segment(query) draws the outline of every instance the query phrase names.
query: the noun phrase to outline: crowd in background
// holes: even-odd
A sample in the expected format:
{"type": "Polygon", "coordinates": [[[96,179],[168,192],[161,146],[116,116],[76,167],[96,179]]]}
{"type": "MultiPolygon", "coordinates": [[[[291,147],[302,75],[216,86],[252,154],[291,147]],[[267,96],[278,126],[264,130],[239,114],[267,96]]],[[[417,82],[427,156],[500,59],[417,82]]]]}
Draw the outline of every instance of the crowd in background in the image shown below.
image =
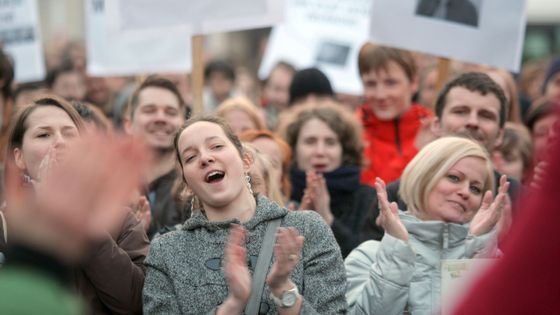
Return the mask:
{"type": "MultiPolygon", "coordinates": [[[[87,74],[84,47],[71,43],[56,62],[51,61],[44,81],[16,83],[10,56],[0,50],[0,144],[3,178],[0,234],[0,266],[10,267],[10,260],[31,266],[39,260],[77,291],[88,309],[97,314],[151,314],[199,312],[240,313],[248,304],[252,271],[266,227],[279,217],[282,221],[260,308],[262,313],[314,313],[397,314],[407,310],[425,315],[438,308],[438,301],[428,299],[425,278],[434,278],[432,257],[463,258],[502,256],[498,244],[507,239],[508,228],[524,210],[519,208],[524,198],[543,186],[543,179],[550,168],[551,146],[557,132],[560,101],[560,58],[528,61],[518,75],[485,66],[454,62],[442,83],[436,57],[366,43],[361,49],[357,63],[364,90],[363,96],[339,95],[325,74],[317,68],[298,69],[286,62],[279,62],[262,83],[243,67],[224,60],[207,60],[204,71],[203,113],[194,112],[189,74],[158,73],[135,77],[93,77],[87,74]],[[101,211],[97,222],[114,222],[97,229],[81,226],[82,239],[72,239],[76,231],[49,232],[59,227],[52,210],[60,208],[58,219],[74,211],[69,203],[90,209],[123,207],[127,208],[108,220],[101,211]],[[447,197],[463,181],[470,183],[457,205],[463,213],[458,216],[438,207],[437,193],[447,197]],[[432,249],[431,233],[441,233],[452,222],[447,253],[432,249]],[[9,209],[36,207],[47,213],[34,224],[26,225],[37,213],[9,209]],[[295,287],[295,305],[277,298],[295,287]],[[57,270],[60,260],[72,269],[70,273],[57,270]],[[225,257],[223,261],[202,260],[208,256],[225,257]],[[74,142],[83,151],[73,155],[74,142]],[[219,165],[206,172],[200,171],[208,165],[219,165]],[[207,188],[221,185],[227,180],[228,188],[207,188]],[[82,174],[84,168],[98,169],[82,174]]],[[[80,313],[83,307],[64,292],[56,292],[49,299],[65,302],[49,306],[53,312],[80,313]]],[[[84,213],[73,218],[73,228],[96,216],[84,213]]]]}

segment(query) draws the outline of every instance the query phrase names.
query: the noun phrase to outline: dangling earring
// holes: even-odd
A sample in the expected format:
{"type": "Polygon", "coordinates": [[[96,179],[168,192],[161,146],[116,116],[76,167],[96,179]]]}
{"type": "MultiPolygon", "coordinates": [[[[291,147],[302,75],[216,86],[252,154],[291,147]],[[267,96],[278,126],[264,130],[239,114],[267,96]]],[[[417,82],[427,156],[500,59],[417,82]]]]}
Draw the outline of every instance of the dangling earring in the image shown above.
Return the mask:
{"type": "Polygon", "coordinates": [[[23,182],[26,184],[31,184],[32,182],[32,178],[27,174],[22,174],[23,182]]]}
{"type": "Polygon", "coordinates": [[[251,179],[250,175],[247,173],[245,175],[246,184],[249,190],[252,195],[254,194],[253,189],[252,191],[251,179]]]}

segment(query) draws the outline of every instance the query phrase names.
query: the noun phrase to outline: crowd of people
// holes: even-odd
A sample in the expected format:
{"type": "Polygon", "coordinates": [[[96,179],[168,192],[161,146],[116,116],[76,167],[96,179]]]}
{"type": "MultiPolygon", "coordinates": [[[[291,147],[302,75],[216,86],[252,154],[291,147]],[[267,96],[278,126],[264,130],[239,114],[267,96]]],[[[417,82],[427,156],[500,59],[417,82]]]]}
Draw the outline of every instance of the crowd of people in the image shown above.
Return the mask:
{"type": "MultiPolygon", "coordinates": [[[[0,141],[2,176],[0,226],[0,314],[438,314],[441,310],[441,260],[490,258],[505,266],[509,252],[519,252],[509,239],[541,210],[533,206],[551,196],[549,174],[559,171],[552,149],[558,145],[558,110],[560,106],[560,58],[526,65],[518,83],[511,73],[490,67],[456,63],[444,78],[438,76],[435,58],[367,42],[360,50],[357,62],[364,93],[359,99],[337,95],[326,75],[317,68],[297,69],[285,61],[275,65],[267,79],[250,90],[236,80],[249,77],[224,60],[212,60],[206,64],[203,112],[193,112],[188,74],[153,74],[142,77],[89,77],[82,62],[68,58],[56,64],[42,82],[14,82],[14,70],[8,55],[0,49],[0,141]]],[[[543,310],[557,308],[547,294],[541,301],[543,310]]],[[[524,242],[540,242],[534,232],[524,242]]],[[[467,315],[469,304],[460,308],[467,315]]]]}

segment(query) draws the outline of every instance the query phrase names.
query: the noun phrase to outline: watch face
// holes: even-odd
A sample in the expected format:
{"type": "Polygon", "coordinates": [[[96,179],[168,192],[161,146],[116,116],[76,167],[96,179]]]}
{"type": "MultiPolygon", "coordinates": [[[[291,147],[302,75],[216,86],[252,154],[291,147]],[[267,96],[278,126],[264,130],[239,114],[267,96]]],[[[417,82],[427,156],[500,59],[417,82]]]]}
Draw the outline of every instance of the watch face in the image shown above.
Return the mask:
{"type": "Polygon", "coordinates": [[[282,304],[286,307],[290,307],[294,305],[297,299],[297,295],[296,292],[290,291],[288,291],[284,293],[282,297],[282,304]]]}

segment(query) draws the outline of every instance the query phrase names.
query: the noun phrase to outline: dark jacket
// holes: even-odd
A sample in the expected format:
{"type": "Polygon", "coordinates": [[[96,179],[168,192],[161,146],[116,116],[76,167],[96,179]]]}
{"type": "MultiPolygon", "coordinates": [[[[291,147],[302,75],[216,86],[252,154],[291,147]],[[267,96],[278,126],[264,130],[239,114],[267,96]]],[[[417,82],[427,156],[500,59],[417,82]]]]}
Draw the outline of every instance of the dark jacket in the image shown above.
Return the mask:
{"type": "Polygon", "coordinates": [[[150,203],[152,218],[149,230],[147,234],[150,239],[158,232],[166,228],[172,227],[178,224],[183,223],[186,218],[184,214],[180,211],[178,202],[176,203],[173,193],[174,184],[178,174],[174,168],[173,170],[155,180],[149,185],[146,195],[150,203]]]}
{"type": "MultiPolygon", "coordinates": [[[[369,240],[380,240],[383,236],[383,229],[375,224],[376,219],[379,214],[377,195],[375,193],[373,207],[369,213],[366,216],[362,223],[360,230],[360,241],[363,242],[369,240]]],[[[396,202],[400,211],[407,211],[407,206],[398,193],[400,185],[400,179],[392,182],[386,186],[387,195],[389,202],[396,202]]],[[[508,191],[508,195],[510,196],[512,203],[512,209],[515,211],[521,188],[520,183],[515,179],[508,177],[508,180],[510,184],[508,191]]],[[[497,191],[499,184],[499,180],[501,176],[498,172],[494,171],[495,181],[495,190],[497,191]]]]}
{"type": "Polygon", "coordinates": [[[142,225],[130,211],[118,236],[114,238],[109,236],[94,249],[89,257],[82,265],[80,269],[74,271],[74,281],[77,289],[84,300],[90,308],[92,314],[142,314],[142,290],[144,282],[145,272],[143,262],[149,251],[149,242],[142,225]]]}
{"type": "MultiPolygon", "coordinates": [[[[340,248],[343,257],[345,257],[356,247],[360,244],[359,233],[357,233],[365,216],[373,206],[374,198],[376,194],[375,190],[371,187],[366,185],[360,184],[360,167],[354,166],[341,167],[334,171],[322,174],[326,180],[327,186],[330,196],[330,208],[334,219],[331,225],[331,229],[340,248]]],[[[306,173],[295,168],[291,170],[292,198],[299,203],[304,193],[306,182],[306,173]]]]}

